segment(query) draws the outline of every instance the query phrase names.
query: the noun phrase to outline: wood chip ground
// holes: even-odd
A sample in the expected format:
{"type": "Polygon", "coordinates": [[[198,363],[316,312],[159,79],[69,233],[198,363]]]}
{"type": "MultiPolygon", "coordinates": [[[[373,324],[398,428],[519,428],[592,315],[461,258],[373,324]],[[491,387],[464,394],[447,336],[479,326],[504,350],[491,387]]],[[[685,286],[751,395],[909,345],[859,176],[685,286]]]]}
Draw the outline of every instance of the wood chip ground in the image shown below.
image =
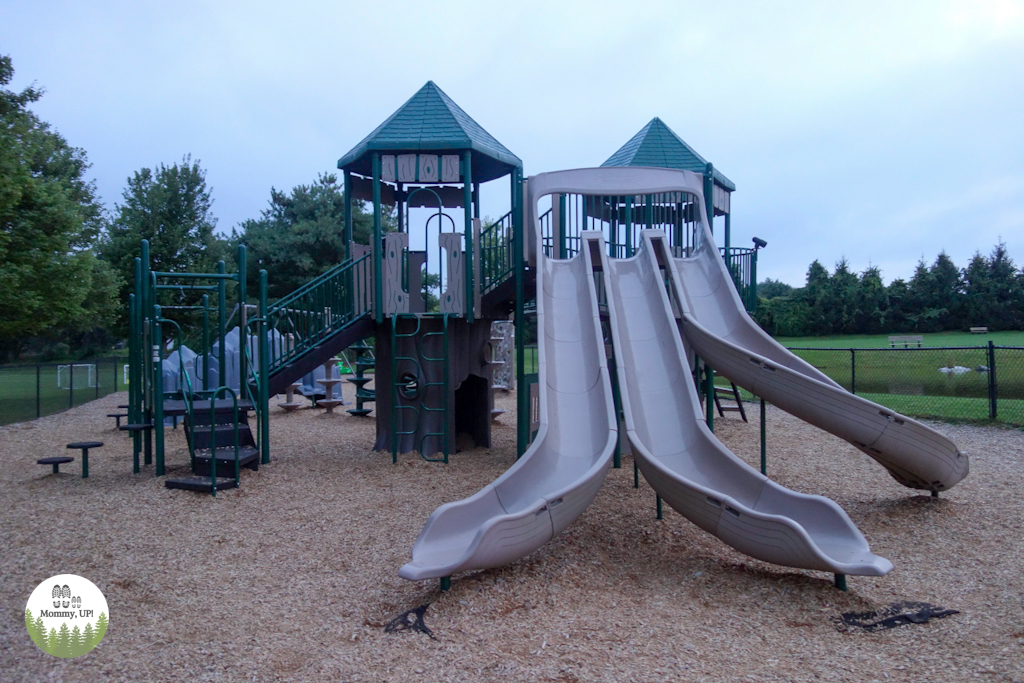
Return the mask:
{"type": "MultiPolygon", "coordinates": [[[[768,474],[787,487],[832,498],[844,507],[878,553],[894,562],[896,570],[884,578],[850,577],[848,594],[834,589],[831,575],[770,565],[741,555],[667,508],[662,522],[655,519],[655,494],[644,482],[634,490],[632,460],[610,473],[594,504],[567,531],[532,555],[505,568],[454,577],[450,592],[440,593],[437,581],[411,583],[396,576],[426,518],[439,505],[474,493],[514,462],[514,393],[498,398],[507,411],[494,426],[494,448],[459,452],[447,466],[373,451],[374,420],[306,409],[290,414],[271,408],[272,463],[256,473],[243,470],[241,488],[211,496],[166,489],[150,468],[132,475],[129,441],[105,415],[127,399],[123,392],[54,416],[0,428],[0,681],[615,681],[1024,681],[1024,434],[1020,430],[938,424],[971,458],[971,476],[937,500],[902,487],[857,449],[774,409],[768,411],[768,474]],[[58,660],[35,648],[24,627],[24,604],[36,584],[61,572],[84,575],[104,590],[111,611],[107,637],[93,652],[77,660],[58,660]],[[842,612],[872,610],[906,599],[960,610],[957,616],[877,633],[839,632],[833,620],[842,612]],[[90,479],[82,480],[79,459],[55,475],[34,460],[66,453],[65,443],[94,439],[107,444],[90,452],[90,479]],[[429,602],[424,621],[437,640],[413,630],[385,634],[383,626],[398,614],[429,602]]],[[[759,466],[758,409],[751,405],[747,425],[734,415],[715,421],[719,437],[752,466],[759,466]]],[[[187,472],[187,452],[181,430],[168,431],[168,475],[187,472]]]]}

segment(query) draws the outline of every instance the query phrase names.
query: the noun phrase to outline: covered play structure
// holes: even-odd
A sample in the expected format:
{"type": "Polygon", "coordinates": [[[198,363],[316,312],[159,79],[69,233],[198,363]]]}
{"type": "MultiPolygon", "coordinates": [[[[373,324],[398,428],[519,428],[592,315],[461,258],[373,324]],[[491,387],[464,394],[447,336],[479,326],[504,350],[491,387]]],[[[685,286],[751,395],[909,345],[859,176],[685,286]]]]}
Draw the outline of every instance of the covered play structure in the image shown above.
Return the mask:
{"type": "Polygon", "coordinates": [[[270,464],[269,396],[287,394],[277,405],[287,411],[300,387],[336,387],[335,358],[352,349],[356,406],[339,419],[376,419],[376,449],[447,463],[460,433],[479,446],[490,446],[497,345],[505,338],[494,323],[514,322],[519,460],[501,477],[470,498],[442,506],[428,520],[400,574],[410,580],[441,578],[443,588],[455,573],[504,565],[534,551],[574,521],[592,501],[623,444],[661,499],[702,528],[749,555],[779,564],[845,574],[884,575],[893,565],[872,553],[862,534],[835,502],[780,487],[730,453],[714,436],[715,373],[773,404],[858,446],[905,486],[938,494],[967,475],[968,460],[948,439],[911,419],[849,393],[767,337],[747,315],[756,305],[756,248],[733,247],[730,207],[735,186],[656,117],[599,168],[545,173],[524,180],[522,162],[430,82],[339,160],[345,183],[347,259],[281,300],[267,301],[267,273],[261,270],[256,304],[248,298],[244,245],[233,273],[222,263],[216,273],[168,273],[151,270],[147,244],[136,263],[136,288],[131,300],[131,393],[128,430],[133,432],[137,472],[140,452],[164,476],[163,432],[169,419],[184,421],[194,476],[167,480],[168,487],[212,492],[238,485],[240,468],[270,464]],[[199,352],[184,354],[180,326],[157,301],[160,290],[202,292],[203,329],[199,352]],[[510,209],[496,220],[481,221],[481,184],[506,182],[510,209]],[[368,246],[352,241],[353,200],[373,206],[373,233],[368,246]],[[526,363],[526,338],[536,336],[536,373],[526,363]],[[167,339],[177,337],[175,355],[167,356],[167,339]],[[714,242],[717,221],[725,246],[714,242]]]}

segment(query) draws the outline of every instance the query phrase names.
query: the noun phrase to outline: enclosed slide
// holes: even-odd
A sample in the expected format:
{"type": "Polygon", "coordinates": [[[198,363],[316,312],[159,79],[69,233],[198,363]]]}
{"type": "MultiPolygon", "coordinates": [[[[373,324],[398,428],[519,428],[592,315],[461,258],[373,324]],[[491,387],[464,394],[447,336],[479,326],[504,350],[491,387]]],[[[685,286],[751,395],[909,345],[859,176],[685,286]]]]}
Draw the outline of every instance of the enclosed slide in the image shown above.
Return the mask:
{"type": "Polygon", "coordinates": [[[413,547],[412,560],[400,569],[400,576],[413,580],[447,577],[459,572],[503,566],[532,552],[570,525],[593,500],[607,473],[617,440],[614,405],[589,254],[581,253],[569,261],[542,260],[537,272],[537,309],[540,399],[540,426],[534,443],[509,470],[474,496],[441,506],[431,515],[413,547]]]}

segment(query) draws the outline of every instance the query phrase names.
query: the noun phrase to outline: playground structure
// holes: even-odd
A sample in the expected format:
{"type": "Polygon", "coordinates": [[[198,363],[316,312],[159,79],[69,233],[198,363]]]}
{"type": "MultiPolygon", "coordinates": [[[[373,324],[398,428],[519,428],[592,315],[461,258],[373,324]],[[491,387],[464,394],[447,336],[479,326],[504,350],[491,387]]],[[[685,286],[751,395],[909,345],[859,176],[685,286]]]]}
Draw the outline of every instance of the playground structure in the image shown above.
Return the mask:
{"type": "Polygon", "coordinates": [[[776,343],[751,321],[711,233],[702,178],[689,171],[642,169],[583,169],[530,177],[526,210],[537,240],[543,239],[542,199],[555,204],[574,197],[594,210],[573,251],[556,260],[536,250],[540,393],[540,428],[534,445],[506,473],[472,497],[440,506],[427,521],[399,575],[412,580],[440,578],[445,589],[453,573],[501,566],[533,552],[574,521],[595,497],[616,449],[620,407],[636,464],[662,500],[705,530],[749,556],[780,565],[833,572],[842,588],[847,574],[882,576],[894,566],[874,553],[847,514],[831,500],[785,489],[742,462],[713,436],[714,371],[798,417],[849,441],[884,466],[900,484],[937,493],[958,483],[968,473],[968,460],[952,442],[928,427],[847,392],[776,343]],[[605,240],[619,215],[638,196],[650,198],[657,225],[634,233],[625,245],[605,240]],[[702,374],[707,398],[703,415],[697,390],[702,374]],[[613,389],[611,360],[619,380],[613,389]],[[602,319],[607,319],[610,335],[603,334],[602,319]]]}
{"type": "Polygon", "coordinates": [[[347,259],[279,301],[267,301],[267,272],[260,271],[257,304],[248,302],[245,246],[240,247],[235,272],[171,273],[151,270],[147,243],[136,261],[136,288],[131,298],[130,419],[136,472],[141,452],[165,475],[163,431],[168,417],[184,420],[194,477],[166,481],[169,487],[212,492],[238,485],[240,468],[269,464],[269,396],[289,394],[278,406],[296,408],[295,392],[316,382],[331,390],[342,378],[309,374],[352,348],[356,405],[343,420],[375,415],[377,449],[447,463],[459,432],[489,447],[495,383],[495,321],[515,321],[518,462],[497,480],[470,499],[442,506],[430,517],[400,574],[407,579],[448,578],[457,572],[503,565],[535,550],[572,523],[594,498],[626,434],[638,468],[668,505],[742,552],[775,563],[847,574],[883,575],[893,566],[874,554],[844,511],[827,499],[788,491],[745,465],[714,438],[714,372],[784,409],[855,444],[906,486],[939,494],[967,474],[967,460],[950,441],[918,423],[846,392],[763,334],[746,314],[756,306],[756,250],[731,246],[731,182],[655,118],[600,168],[548,173],[524,180],[522,162],[430,82],[337,162],[345,182],[347,259]],[[508,179],[510,211],[485,225],[481,222],[480,184],[508,179]],[[200,312],[203,321],[200,353],[186,354],[181,325],[166,316],[178,308],[200,312]],[[373,233],[368,246],[353,241],[352,201],[373,205],[373,233]],[[160,307],[158,298],[163,290],[201,294],[201,304],[160,307]],[[538,372],[526,373],[525,338],[535,328],[538,341],[538,372]],[[714,219],[724,219],[724,248],[715,246],[714,219]],[[167,359],[165,332],[172,331],[177,350],[167,359]],[[385,232],[385,215],[396,217],[397,230],[385,232]],[[235,295],[234,313],[226,314],[229,287],[235,295]]]}

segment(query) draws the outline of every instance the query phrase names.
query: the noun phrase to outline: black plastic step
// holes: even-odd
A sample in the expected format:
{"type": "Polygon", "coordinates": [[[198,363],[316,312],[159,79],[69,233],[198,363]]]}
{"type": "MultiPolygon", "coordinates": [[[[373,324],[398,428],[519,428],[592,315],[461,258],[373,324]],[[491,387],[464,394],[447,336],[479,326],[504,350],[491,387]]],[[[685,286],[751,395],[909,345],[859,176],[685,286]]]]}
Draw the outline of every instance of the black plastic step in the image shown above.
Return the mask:
{"type": "Polygon", "coordinates": [[[356,398],[361,399],[365,401],[375,401],[375,390],[358,390],[355,395],[356,398]]]}
{"type": "Polygon", "coordinates": [[[203,425],[193,426],[189,432],[190,440],[194,449],[209,449],[215,444],[218,450],[228,448],[233,449],[235,444],[235,433],[237,428],[238,436],[238,444],[240,448],[249,447],[254,447],[256,443],[250,427],[246,425],[240,425],[236,428],[235,424],[224,424],[215,426],[203,425]]]}
{"type": "MultiPolygon", "coordinates": [[[[187,414],[186,403],[182,400],[164,400],[164,417],[182,416],[187,414]]],[[[234,401],[229,398],[218,398],[215,403],[214,409],[216,413],[224,413],[233,414],[234,408],[234,401]]],[[[211,408],[209,400],[193,400],[192,405],[193,414],[197,415],[204,412],[209,416],[211,408]]],[[[253,409],[253,403],[247,399],[241,399],[237,401],[239,416],[253,409]]]]}
{"type": "MultiPolygon", "coordinates": [[[[193,476],[195,477],[188,477],[165,480],[165,488],[187,490],[201,492],[209,492],[212,490],[211,485],[211,481],[209,477],[193,476]]],[[[215,481],[216,490],[222,490],[236,488],[238,484],[234,477],[226,478],[218,477],[215,481]]]]}
{"type": "MultiPolygon", "coordinates": [[[[217,468],[218,473],[234,473],[234,466],[235,460],[233,447],[229,448],[218,448],[216,452],[217,468]]],[[[253,447],[239,447],[239,466],[258,472],[259,466],[259,450],[253,447]]],[[[196,451],[194,473],[200,476],[210,476],[210,450],[196,451]]]]}

